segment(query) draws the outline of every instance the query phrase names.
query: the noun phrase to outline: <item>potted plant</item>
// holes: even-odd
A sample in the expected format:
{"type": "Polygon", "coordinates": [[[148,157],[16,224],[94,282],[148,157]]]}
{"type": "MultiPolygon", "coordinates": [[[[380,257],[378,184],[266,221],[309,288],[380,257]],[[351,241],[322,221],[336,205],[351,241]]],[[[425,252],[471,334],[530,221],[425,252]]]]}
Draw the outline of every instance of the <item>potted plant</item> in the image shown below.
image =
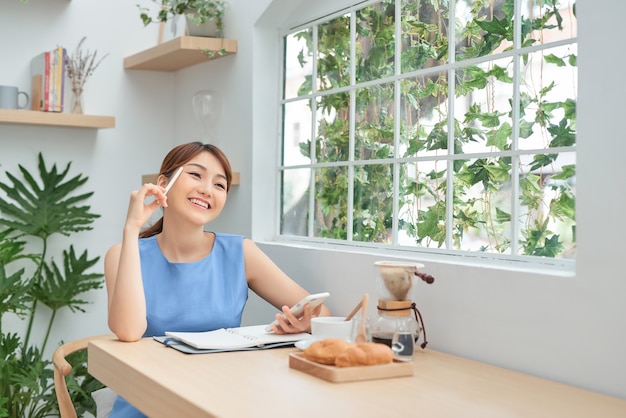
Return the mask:
{"type": "MultiPolygon", "coordinates": [[[[60,310],[69,309],[73,312],[84,312],[83,306],[89,303],[81,294],[103,287],[102,274],[90,272],[100,257],[90,258],[87,251],[78,253],[72,244],[59,254],[51,254],[50,239],[52,235],[69,236],[73,233],[91,230],[91,223],[101,215],[93,214],[85,203],[94,193],[76,193],[88,178],[80,175],[67,179],[70,164],[60,172],[55,165],[48,169],[40,152],[39,157],[39,180],[19,164],[20,176],[5,172],[11,183],[0,183],[0,417],[44,418],[58,414],[53,382],[53,363],[43,356],[55,318],[60,310]],[[27,328],[23,336],[2,328],[4,314],[14,315],[23,320],[27,328]],[[47,328],[41,337],[32,333],[35,316],[47,322],[47,328]]],[[[101,388],[102,384],[88,374],[85,367],[76,367],[68,379],[70,395],[80,415],[87,411],[95,415],[95,404],[90,395],[92,391],[101,388]]],[[[72,354],[71,364],[85,364],[85,351],[72,354]]]]}
{"type": "Polygon", "coordinates": [[[220,37],[223,35],[223,19],[225,7],[225,0],[151,0],[161,5],[161,9],[156,14],[151,14],[151,10],[145,7],[138,6],[140,11],[140,16],[145,26],[154,22],[165,22],[181,15],[185,17],[187,24],[188,35],[195,36],[220,37]]]}

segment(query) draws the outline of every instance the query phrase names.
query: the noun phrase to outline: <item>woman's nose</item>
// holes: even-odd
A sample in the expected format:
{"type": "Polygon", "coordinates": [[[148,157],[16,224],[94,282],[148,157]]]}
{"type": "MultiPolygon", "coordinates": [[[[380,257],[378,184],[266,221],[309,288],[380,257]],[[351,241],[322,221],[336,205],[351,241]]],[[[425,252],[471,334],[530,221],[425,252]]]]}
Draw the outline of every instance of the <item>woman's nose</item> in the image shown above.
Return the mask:
{"type": "Polygon", "coordinates": [[[210,196],[212,192],[213,186],[211,183],[211,182],[206,181],[208,182],[200,182],[198,189],[201,194],[208,196],[210,196]]]}

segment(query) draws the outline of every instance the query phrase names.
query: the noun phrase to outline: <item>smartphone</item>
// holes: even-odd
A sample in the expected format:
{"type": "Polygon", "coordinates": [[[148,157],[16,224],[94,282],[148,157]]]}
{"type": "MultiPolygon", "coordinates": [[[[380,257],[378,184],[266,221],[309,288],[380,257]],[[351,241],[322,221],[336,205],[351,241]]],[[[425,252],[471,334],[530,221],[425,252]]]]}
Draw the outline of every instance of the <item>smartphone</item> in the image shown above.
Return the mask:
{"type": "MultiPolygon", "coordinates": [[[[305,304],[309,304],[312,309],[323,303],[330,295],[328,292],[322,292],[324,293],[311,294],[302,299],[296,304],[290,308],[290,311],[297,317],[301,316],[303,312],[305,304]]],[[[267,325],[265,329],[267,333],[268,332],[272,332],[272,325],[278,325],[278,321],[274,320],[271,324],[267,325]]]]}

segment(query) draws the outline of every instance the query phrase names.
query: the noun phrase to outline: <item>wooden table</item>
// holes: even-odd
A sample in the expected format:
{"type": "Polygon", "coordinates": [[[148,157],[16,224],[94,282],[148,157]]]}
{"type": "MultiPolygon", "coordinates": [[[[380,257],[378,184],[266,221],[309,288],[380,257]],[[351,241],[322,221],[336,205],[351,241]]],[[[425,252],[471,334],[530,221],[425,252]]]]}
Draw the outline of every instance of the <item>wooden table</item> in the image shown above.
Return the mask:
{"type": "Polygon", "coordinates": [[[113,339],[89,342],[88,365],[89,373],[124,397],[150,417],[292,417],[296,418],[345,417],[482,417],[510,418],[515,417],[568,417],[626,417],[626,400],[615,398],[431,350],[416,350],[413,363],[415,374],[409,377],[342,383],[330,383],[289,367],[288,354],[299,350],[292,348],[194,355],[184,354],[150,339],[144,339],[135,343],[124,343],[113,339]]]}

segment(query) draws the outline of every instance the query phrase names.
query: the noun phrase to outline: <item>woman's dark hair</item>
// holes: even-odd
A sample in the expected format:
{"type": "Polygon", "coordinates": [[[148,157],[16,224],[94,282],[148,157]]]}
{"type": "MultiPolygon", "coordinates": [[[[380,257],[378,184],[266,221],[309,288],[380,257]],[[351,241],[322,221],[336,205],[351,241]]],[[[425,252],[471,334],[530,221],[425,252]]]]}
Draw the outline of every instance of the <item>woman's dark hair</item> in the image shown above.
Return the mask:
{"type": "MultiPolygon", "coordinates": [[[[200,142],[191,142],[179,145],[174,148],[165,156],[160,169],[159,174],[169,178],[174,174],[175,170],[184,165],[201,152],[205,151],[210,153],[218,159],[222,165],[227,179],[227,193],[230,189],[232,181],[232,169],[229,161],[225,154],[218,148],[211,144],[204,144],[200,142]]],[[[146,238],[157,234],[162,231],[163,223],[163,216],[156,223],[146,228],[139,234],[139,238],[146,238]]]]}

